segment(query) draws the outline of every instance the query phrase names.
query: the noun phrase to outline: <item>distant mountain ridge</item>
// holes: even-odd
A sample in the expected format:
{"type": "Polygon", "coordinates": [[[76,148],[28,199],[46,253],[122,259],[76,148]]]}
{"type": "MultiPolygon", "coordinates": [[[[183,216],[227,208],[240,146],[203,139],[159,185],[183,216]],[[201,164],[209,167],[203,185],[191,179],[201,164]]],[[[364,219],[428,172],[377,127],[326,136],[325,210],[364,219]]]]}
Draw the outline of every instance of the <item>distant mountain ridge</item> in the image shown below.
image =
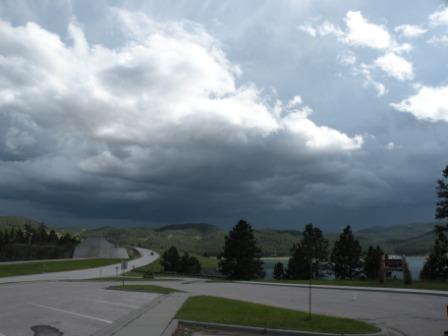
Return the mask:
{"type": "Polygon", "coordinates": [[[13,228],[18,229],[18,228],[22,228],[27,224],[33,226],[31,227],[36,227],[44,223],[38,221],[31,218],[20,216],[0,216],[0,228],[3,229],[7,229],[9,230],[13,228]]]}
{"type": "MultiPolygon", "coordinates": [[[[144,227],[113,227],[105,226],[91,229],[83,228],[57,229],[61,232],[67,232],[78,235],[83,238],[88,237],[104,237],[117,244],[131,244],[149,247],[159,250],[163,250],[175,244],[179,249],[198,254],[218,255],[221,251],[224,243],[224,237],[229,231],[212,224],[204,223],[167,224],[156,228],[144,227]]],[[[411,255],[426,255],[430,250],[434,241],[433,229],[436,222],[406,224],[384,227],[379,226],[355,231],[355,236],[360,242],[364,249],[371,245],[380,245],[387,253],[393,253],[411,255]]],[[[290,254],[291,247],[298,242],[301,236],[301,232],[297,230],[273,229],[254,229],[255,235],[261,247],[264,256],[285,256],[290,254]]],[[[40,222],[26,217],[0,216],[0,227],[20,227],[26,224],[39,225],[40,222]]],[[[329,239],[332,245],[338,237],[340,232],[332,233],[324,232],[325,236],[329,239]]]]}

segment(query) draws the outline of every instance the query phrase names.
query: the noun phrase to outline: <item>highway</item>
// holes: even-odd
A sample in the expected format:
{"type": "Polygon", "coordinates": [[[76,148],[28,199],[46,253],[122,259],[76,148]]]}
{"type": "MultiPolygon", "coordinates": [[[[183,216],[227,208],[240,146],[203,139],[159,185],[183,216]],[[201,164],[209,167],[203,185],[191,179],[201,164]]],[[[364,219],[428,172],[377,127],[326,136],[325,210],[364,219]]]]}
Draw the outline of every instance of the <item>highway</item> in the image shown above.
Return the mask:
{"type": "MultiPolygon", "coordinates": [[[[0,277],[0,283],[34,281],[57,280],[77,280],[94,278],[112,276],[123,273],[121,269],[121,264],[116,264],[114,265],[110,265],[97,268],[63,272],[45,273],[32,275],[9,277],[0,277]]],[[[142,257],[128,261],[128,267],[127,271],[153,262],[159,258],[159,254],[144,248],[136,248],[142,257]]]]}

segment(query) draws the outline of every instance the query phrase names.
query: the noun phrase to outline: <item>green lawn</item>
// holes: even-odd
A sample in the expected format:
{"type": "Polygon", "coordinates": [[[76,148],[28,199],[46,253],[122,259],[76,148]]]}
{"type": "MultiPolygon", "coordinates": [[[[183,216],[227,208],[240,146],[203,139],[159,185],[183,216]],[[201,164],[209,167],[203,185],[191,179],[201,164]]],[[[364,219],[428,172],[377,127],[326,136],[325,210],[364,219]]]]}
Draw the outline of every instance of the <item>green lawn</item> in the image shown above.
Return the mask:
{"type": "MultiPolygon", "coordinates": [[[[313,280],[311,284],[318,285],[323,285],[346,286],[366,287],[383,288],[393,288],[416,289],[439,290],[448,291],[448,282],[417,281],[414,281],[411,285],[407,285],[402,282],[404,281],[394,280],[389,280],[383,283],[377,281],[359,280],[313,280]]],[[[300,284],[308,284],[308,280],[263,280],[263,282],[287,283],[300,284]]]]}
{"type": "Polygon", "coordinates": [[[176,281],[179,279],[175,279],[167,278],[168,279],[162,278],[145,278],[141,277],[141,273],[140,276],[122,276],[114,277],[116,276],[110,277],[103,277],[88,279],[88,281],[103,281],[107,282],[109,281],[113,282],[117,281],[118,282],[122,282],[124,278],[125,282],[133,282],[156,281],[176,281]]]}
{"type": "Polygon", "coordinates": [[[311,320],[308,320],[308,314],[304,312],[252,303],[209,296],[196,296],[188,298],[177,314],[175,318],[195,321],[250,326],[279,329],[299,330],[321,332],[346,333],[371,333],[376,332],[380,329],[370,324],[356,320],[313,314],[311,320]]]}
{"type": "Polygon", "coordinates": [[[0,277],[17,276],[22,275],[41,274],[39,273],[55,272],[68,271],[92,268],[94,268],[119,263],[122,259],[84,259],[82,260],[72,260],[37,262],[32,262],[13,264],[0,265],[0,277]]]}
{"type": "Polygon", "coordinates": [[[177,292],[183,292],[178,290],[159,286],[142,284],[132,284],[134,285],[116,286],[111,286],[107,289],[116,290],[130,291],[156,293],[165,294],[167,294],[177,292]]]}

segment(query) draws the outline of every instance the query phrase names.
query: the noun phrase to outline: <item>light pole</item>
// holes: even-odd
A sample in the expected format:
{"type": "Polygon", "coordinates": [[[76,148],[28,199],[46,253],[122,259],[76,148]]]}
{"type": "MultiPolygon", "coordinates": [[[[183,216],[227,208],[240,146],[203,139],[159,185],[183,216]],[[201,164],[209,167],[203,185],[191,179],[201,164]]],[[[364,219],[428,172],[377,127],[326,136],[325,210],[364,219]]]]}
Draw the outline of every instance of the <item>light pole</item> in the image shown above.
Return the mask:
{"type": "Polygon", "coordinates": [[[316,260],[316,259],[312,257],[310,258],[309,267],[309,304],[308,319],[311,320],[312,318],[312,280],[313,272],[312,268],[313,264],[316,260]]]}

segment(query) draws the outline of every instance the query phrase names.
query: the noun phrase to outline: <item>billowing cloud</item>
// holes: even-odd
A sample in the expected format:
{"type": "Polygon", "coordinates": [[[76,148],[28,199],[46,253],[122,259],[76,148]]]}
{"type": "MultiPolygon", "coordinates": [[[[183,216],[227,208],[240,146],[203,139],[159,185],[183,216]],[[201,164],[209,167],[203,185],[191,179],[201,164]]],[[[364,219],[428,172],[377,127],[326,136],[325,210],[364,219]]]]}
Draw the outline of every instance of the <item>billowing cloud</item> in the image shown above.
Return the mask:
{"type": "Polygon", "coordinates": [[[346,15],[345,22],[347,26],[347,31],[343,39],[346,43],[354,45],[363,46],[378,49],[385,49],[391,46],[392,39],[388,31],[384,26],[371,23],[366,19],[363,16],[360,11],[349,11],[346,15]]]}
{"type": "Polygon", "coordinates": [[[355,46],[367,47],[377,49],[385,49],[391,46],[392,42],[392,38],[388,31],[384,26],[371,23],[358,11],[348,11],[344,19],[346,26],[344,30],[330,22],[326,21],[315,24],[309,23],[298,26],[298,29],[307,33],[312,37],[332,35],[336,37],[340,42],[355,46]]]}
{"type": "Polygon", "coordinates": [[[390,52],[376,59],[374,64],[385,72],[390,76],[396,79],[401,81],[408,80],[412,80],[414,77],[413,67],[412,63],[401,57],[392,52],[390,52]]]}
{"type": "Polygon", "coordinates": [[[397,110],[410,113],[418,119],[435,122],[440,121],[448,122],[448,86],[436,87],[430,87],[422,86],[416,94],[398,103],[390,104],[397,110]]]}
{"type": "MultiPolygon", "coordinates": [[[[203,188],[204,194],[228,190],[251,193],[251,183],[271,177],[279,167],[265,162],[268,157],[273,158],[287,170],[296,170],[297,177],[306,173],[298,167],[312,165],[321,160],[337,160],[364,145],[361,135],[350,136],[334,128],[318,125],[309,118],[313,110],[303,103],[300,95],[283,104],[277,97],[265,94],[251,82],[236,84],[242,70],[228,59],[217,40],[211,37],[201,25],[180,22],[162,23],[156,22],[143,15],[114,9],[113,15],[128,36],[127,43],[117,48],[89,44],[80,26],[73,22],[68,27],[69,43],[33,22],[16,27],[5,21],[0,21],[0,116],[4,132],[3,145],[0,149],[1,171],[0,186],[20,194],[20,183],[26,183],[29,189],[37,188],[34,196],[41,202],[57,203],[55,194],[64,191],[73,194],[90,188],[89,197],[101,196],[102,200],[153,201],[172,197],[172,191],[177,189],[176,196],[195,188],[203,188]],[[259,167],[255,174],[249,173],[255,165],[259,167]],[[19,175],[28,176],[20,181],[19,175]]],[[[315,168],[312,173],[319,179],[319,169],[315,168]]]]}

